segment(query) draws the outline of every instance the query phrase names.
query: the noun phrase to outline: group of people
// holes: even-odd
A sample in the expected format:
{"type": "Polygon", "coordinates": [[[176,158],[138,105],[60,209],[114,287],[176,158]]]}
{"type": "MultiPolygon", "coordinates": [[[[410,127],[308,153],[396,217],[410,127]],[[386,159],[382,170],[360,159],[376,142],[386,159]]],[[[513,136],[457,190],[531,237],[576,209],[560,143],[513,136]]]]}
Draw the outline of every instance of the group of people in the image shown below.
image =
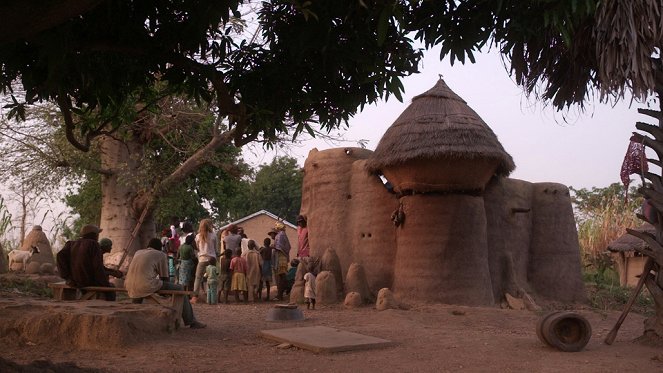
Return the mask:
{"type": "MultiPolygon", "coordinates": [[[[295,259],[289,263],[291,246],[285,231],[285,225],[279,222],[268,233],[259,248],[255,240],[248,238],[242,227],[231,224],[223,231],[215,233],[211,220],[205,219],[200,222],[198,233],[193,240],[195,256],[190,255],[191,250],[187,247],[179,252],[175,259],[179,261],[179,271],[178,280],[185,288],[189,288],[192,280],[194,296],[191,301],[195,303],[205,283],[207,290],[207,304],[216,304],[221,296],[227,304],[230,293],[234,295],[235,301],[239,302],[241,297],[244,302],[249,301],[249,293],[254,300],[262,300],[265,288],[265,300],[271,300],[270,291],[273,278],[277,286],[277,297],[273,300],[283,300],[291,288],[299,261],[295,259]]],[[[301,241],[299,253],[308,255],[308,239],[301,241]]],[[[306,224],[305,218],[301,217],[300,222],[305,228],[306,224]]]]}
{"type": "MultiPolygon", "coordinates": [[[[80,232],[80,239],[68,241],[55,257],[60,276],[65,280],[68,285],[77,288],[92,286],[112,287],[108,276],[124,279],[124,285],[130,298],[135,303],[142,303],[143,299],[160,290],[183,290],[182,286],[170,282],[168,263],[168,257],[162,250],[163,246],[160,239],[155,238],[150,241],[145,249],[138,250],[134,255],[126,274],[114,269],[104,267],[103,254],[112,250],[112,241],[106,237],[99,242],[99,234],[103,231],[97,225],[84,225],[80,232]]],[[[207,326],[196,320],[190,303],[186,296],[181,315],[185,325],[195,329],[207,326]]],[[[105,296],[107,301],[114,301],[116,296],[114,292],[106,292],[105,296]]]]}
{"type": "MultiPolygon", "coordinates": [[[[270,300],[270,289],[273,278],[277,287],[277,297],[272,300],[282,300],[291,290],[299,263],[298,259],[289,260],[291,246],[285,231],[285,225],[279,222],[267,234],[260,247],[244,233],[242,228],[232,224],[217,234],[211,219],[203,219],[200,223],[196,234],[190,221],[181,224],[181,236],[174,225],[162,231],[162,237],[151,239],[146,248],[136,251],[125,274],[118,270],[104,266],[103,254],[112,251],[112,241],[107,238],[98,239],[102,229],[95,225],[85,225],[81,230],[79,239],[67,242],[57,255],[56,260],[60,276],[72,287],[81,288],[92,286],[112,287],[109,276],[122,279],[128,295],[134,303],[142,303],[143,299],[160,290],[194,290],[191,299],[185,297],[182,314],[184,324],[193,328],[204,328],[205,324],[196,320],[191,304],[197,302],[202,288],[207,287],[207,304],[216,304],[221,293],[226,304],[231,292],[238,303],[241,295],[244,302],[248,301],[250,292],[254,300],[262,300],[263,285],[266,289],[265,300],[270,300]]],[[[306,218],[300,215],[297,220],[299,245],[298,257],[308,257],[310,253],[306,218]]],[[[315,308],[315,271],[311,269],[305,274],[305,296],[308,307],[315,308]]],[[[114,291],[103,294],[109,302],[116,299],[114,291]]]]}

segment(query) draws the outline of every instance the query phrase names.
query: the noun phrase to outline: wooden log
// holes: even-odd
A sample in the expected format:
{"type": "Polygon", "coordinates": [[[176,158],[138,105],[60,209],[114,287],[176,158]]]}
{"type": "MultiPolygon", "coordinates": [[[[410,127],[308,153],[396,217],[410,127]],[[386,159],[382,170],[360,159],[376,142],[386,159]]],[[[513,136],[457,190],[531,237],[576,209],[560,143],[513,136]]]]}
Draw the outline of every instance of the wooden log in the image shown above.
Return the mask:
{"type": "Polygon", "coordinates": [[[627,303],[618,320],[615,325],[605,338],[604,343],[611,345],[614,341],[616,337],[618,331],[625,319],[642,289],[643,286],[646,280],[649,276],[650,272],[653,267],[653,260],[650,258],[648,258],[645,264],[643,272],[627,303]]]}

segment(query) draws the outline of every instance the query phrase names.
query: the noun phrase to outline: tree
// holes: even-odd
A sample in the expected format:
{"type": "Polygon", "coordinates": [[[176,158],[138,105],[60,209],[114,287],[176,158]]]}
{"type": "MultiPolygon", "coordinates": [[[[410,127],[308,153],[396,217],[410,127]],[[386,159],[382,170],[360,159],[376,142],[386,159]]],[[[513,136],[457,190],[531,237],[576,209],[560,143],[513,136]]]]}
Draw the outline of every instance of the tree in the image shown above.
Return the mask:
{"type": "Polygon", "coordinates": [[[271,212],[291,222],[295,222],[301,206],[301,191],[303,176],[301,168],[293,157],[275,157],[271,163],[261,165],[252,180],[243,181],[243,190],[239,191],[227,202],[235,207],[235,211],[229,217],[231,221],[263,209],[271,212]]]}
{"type": "MultiPolygon", "coordinates": [[[[61,132],[73,146],[82,151],[99,151],[102,177],[102,201],[101,226],[114,237],[118,247],[136,248],[153,235],[153,214],[160,196],[182,182],[210,159],[217,149],[232,144],[238,147],[255,140],[271,145],[283,133],[313,132],[313,123],[327,130],[338,127],[365,104],[403,92],[400,77],[416,72],[422,52],[413,46],[407,31],[391,17],[392,8],[404,9],[402,4],[372,3],[368,5],[355,1],[319,2],[265,2],[255,15],[261,35],[246,35],[239,2],[108,1],[78,2],[78,16],[52,8],[54,15],[45,23],[9,30],[0,46],[2,88],[13,93],[7,117],[24,119],[28,105],[43,101],[56,103],[61,114],[61,132]],[[169,174],[150,186],[133,183],[133,175],[142,173],[145,156],[144,140],[160,136],[160,128],[150,125],[151,112],[169,110],[162,100],[175,94],[184,94],[198,102],[210,102],[215,120],[206,136],[169,174]],[[11,85],[20,80],[24,94],[18,96],[11,85]],[[135,235],[136,243],[129,245],[135,235]]],[[[16,7],[0,8],[8,16],[17,17],[28,8],[16,7]]],[[[230,165],[220,162],[216,165],[222,168],[230,165]]]]}
{"type": "Polygon", "coordinates": [[[636,216],[641,210],[643,199],[637,193],[637,188],[632,187],[630,193],[631,197],[627,199],[623,185],[619,183],[614,183],[605,188],[575,189],[571,187],[572,197],[576,219],[578,226],[578,236],[585,266],[593,267],[598,271],[602,270],[601,266],[605,263],[605,252],[608,245],[613,241],[623,235],[626,228],[634,228],[640,225],[636,216]]]}

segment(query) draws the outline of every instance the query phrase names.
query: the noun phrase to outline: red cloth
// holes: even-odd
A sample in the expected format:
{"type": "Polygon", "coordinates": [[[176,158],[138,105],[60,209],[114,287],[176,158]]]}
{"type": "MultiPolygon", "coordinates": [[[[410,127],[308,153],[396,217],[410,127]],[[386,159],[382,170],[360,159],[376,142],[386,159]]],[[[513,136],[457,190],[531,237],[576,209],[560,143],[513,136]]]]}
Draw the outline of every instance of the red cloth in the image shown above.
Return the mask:
{"type": "Polygon", "coordinates": [[[297,256],[301,258],[310,256],[310,251],[308,235],[308,227],[297,227],[298,233],[298,239],[299,247],[298,251],[297,256]]]}
{"type": "Polygon", "coordinates": [[[180,242],[179,237],[175,236],[176,237],[171,237],[169,238],[169,242],[168,253],[173,255],[177,253],[180,245],[180,242]]]}
{"type": "Polygon", "coordinates": [[[648,165],[645,153],[645,148],[643,143],[631,140],[628,147],[621,169],[620,174],[621,180],[625,187],[626,195],[628,194],[628,187],[630,183],[630,175],[635,174],[640,175],[648,171],[648,165]]]}
{"type": "Polygon", "coordinates": [[[247,262],[244,258],[237,256],[233,258],[232,259],[230,263],[230,270],[234,273],[242,273],[246,274],[247,272],[247,266],[248,268],[247,262]]]}

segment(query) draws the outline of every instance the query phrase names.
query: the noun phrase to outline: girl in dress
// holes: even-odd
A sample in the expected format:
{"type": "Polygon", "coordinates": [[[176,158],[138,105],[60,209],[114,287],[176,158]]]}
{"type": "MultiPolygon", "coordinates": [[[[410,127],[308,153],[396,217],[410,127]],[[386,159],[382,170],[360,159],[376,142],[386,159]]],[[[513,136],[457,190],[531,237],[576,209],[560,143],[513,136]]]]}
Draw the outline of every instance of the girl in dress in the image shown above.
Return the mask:
{"type": "Polygon", "coordinates": [[[232,272],[231,291],[233,291],[235,295],[235,300],[239,303],[239,293],[242,292],[244,302],[248,302],[248,288],[246,279],[247,267],[247,263],[245,259],[241,257],[241,252],[234,252],[234,255],[230,263],[230,269],[232,272]]]}

